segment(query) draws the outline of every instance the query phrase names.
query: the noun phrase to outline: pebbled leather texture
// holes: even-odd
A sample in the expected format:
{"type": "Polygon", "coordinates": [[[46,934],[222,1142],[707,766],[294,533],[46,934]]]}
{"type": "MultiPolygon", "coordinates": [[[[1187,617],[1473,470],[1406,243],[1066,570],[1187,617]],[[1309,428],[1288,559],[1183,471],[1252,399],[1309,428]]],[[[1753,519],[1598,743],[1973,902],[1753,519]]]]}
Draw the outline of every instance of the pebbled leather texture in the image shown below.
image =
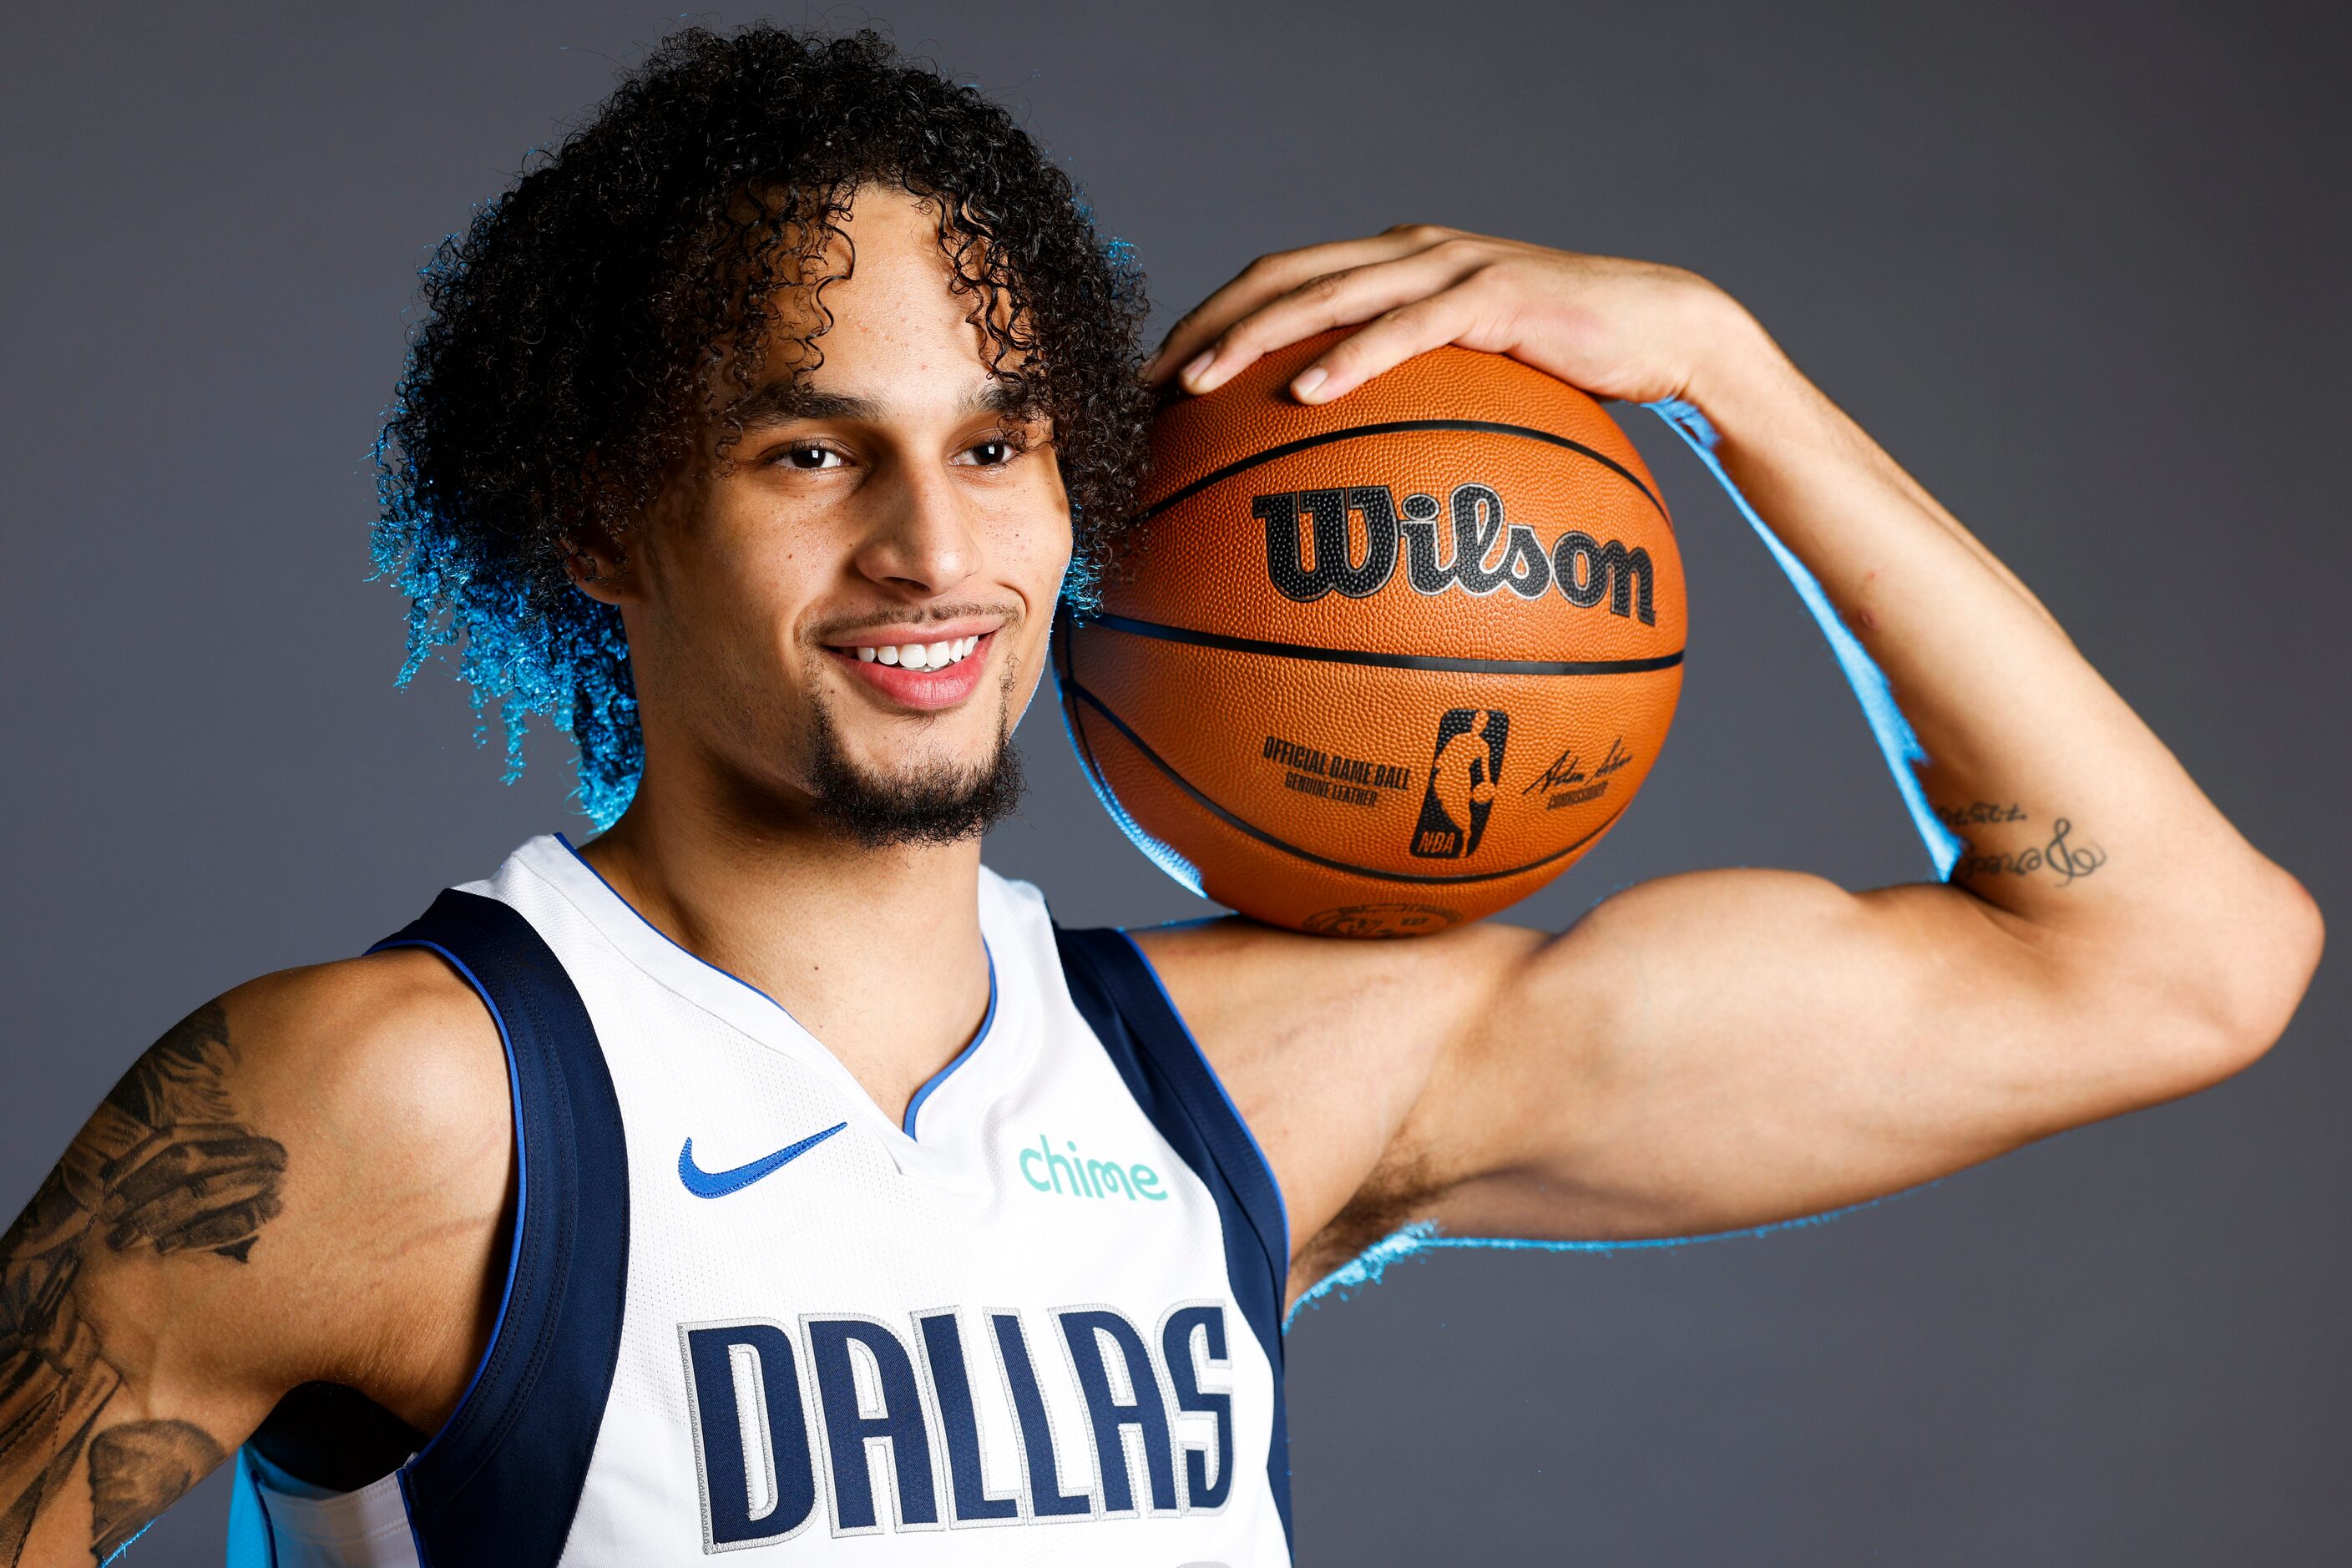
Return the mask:
{"type": "Polygon", "coordinates": [[[1272,923],[1347,936],[1418,935],[1496,910],[1535,890],[1590,850],[1629,804],[1664,742],[1679,691],[1686,619],[1682,566],[1664,504],[1634,447],[1592,398],[1513,360],[1452,348],[1420,356],[1331,405],[1300,406],[1282,389],[1331,340],[1327,334],[1271,355],[1213,395],[1173,403],[1157,421],[1143,512],[1105,580],[1100,618],[1066,628],[1055,658],[1066,715],[1084,764],[1140,828],[1192,864],[1208,896],[1272,923]]]}

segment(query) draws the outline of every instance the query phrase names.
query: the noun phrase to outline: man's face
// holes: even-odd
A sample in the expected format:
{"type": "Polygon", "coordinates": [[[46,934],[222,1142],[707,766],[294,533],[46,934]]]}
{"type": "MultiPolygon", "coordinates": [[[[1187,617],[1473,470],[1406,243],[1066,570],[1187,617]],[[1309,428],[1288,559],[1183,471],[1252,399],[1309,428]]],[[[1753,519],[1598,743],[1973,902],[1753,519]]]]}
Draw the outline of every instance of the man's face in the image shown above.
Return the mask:
{"type": "Polygon", "coordinates": [[[743,433],[730,453],[677,488],[635,540],[620,582],[652,777],[681,748],[699,757],[726,786],[785,802],[800,800],[874,842],[961,837],[1010,803],[1008,734],[1034,692],[1071,542],[1069,513],[1048,429],[1007,411],[1003,384],[989,374],[970,296],[952,292],[934,220],[901,192],[868,187],[858,193],[845,231],[855,250],[854,274],[822,289],[830,325],[814,342],[823,363],[804,375],[792,342],[811,326],[806,300],[786,310],[762,386],[736,409],[743,433]]]}

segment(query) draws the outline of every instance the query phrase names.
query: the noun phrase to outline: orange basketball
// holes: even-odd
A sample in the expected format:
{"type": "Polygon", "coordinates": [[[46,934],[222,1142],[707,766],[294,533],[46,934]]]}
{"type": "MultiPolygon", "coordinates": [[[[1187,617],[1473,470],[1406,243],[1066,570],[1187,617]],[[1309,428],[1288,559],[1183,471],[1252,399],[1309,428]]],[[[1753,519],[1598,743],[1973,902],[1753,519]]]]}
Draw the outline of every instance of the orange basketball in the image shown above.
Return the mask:
{"type": "Polygon", "coordinates": [[[1447,347],[1416,358],[1328,406],[1301,406],[1284,389],[1334,338],[1326,335],[1269,356],[1209,395],[1175,402],[1158,417],[1140,518],[1106,575],[1099,609],[1058,629],[1054,666],[1076,753],[1114,818],[1149,857],[1195,890],[1263,921],[1307,931],[1363,937],[1423,934],[1492,912],[1536,890],[1589,850],[1628,807],[1665,739],[1679,691],[1685,631],[1684,579],[1669,517],[1641,457],[1587,395],[1507,358],[1447,347]]]}

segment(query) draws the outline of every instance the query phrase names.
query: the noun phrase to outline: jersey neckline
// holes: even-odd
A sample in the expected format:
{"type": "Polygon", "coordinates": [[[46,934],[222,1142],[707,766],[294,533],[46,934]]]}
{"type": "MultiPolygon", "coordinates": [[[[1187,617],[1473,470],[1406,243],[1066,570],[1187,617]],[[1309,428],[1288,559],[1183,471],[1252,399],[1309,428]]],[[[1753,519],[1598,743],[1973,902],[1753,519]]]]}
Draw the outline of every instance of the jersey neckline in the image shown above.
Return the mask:
{"type": "Polygon", "coordinates": [[[879,1137],[903,1171],[924,1165],[931,1174],[949,1174],[934,1163],[948,1128],[926,1145],[915,1137],[918,1112],[953,1079],[959,1091],[982,1088],[972,1079],[997,1076],[977,1070],[974,1064],[993,1068],[1000,1050],[982,1055],[982,1047],[1005,1032],[1005,1006],[991,926],[985,868],[979,913],[991,987],[987,1010],[972,1038],[911,1096],[903,1121],[892,1119],[830,1048],[772,994],[673,940],[617,891],[562,832],[526,843],[515,857],[557,889],[635,967],[666,988],[759,1043],[809,1065],[833,1080],[857,1119],[879,1137]]]}

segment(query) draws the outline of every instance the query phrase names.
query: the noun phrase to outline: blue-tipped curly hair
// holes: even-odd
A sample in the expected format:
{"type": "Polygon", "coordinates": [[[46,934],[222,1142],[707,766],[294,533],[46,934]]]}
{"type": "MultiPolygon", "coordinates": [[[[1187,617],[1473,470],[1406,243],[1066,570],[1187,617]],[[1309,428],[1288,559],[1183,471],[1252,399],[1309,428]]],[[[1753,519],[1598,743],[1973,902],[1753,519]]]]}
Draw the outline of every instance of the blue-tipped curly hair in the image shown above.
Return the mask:
{"type": "MultiPolygon", "coordinates": [[[[621,616],[573,588],[565,567],[590,542],[617,552],[662,487],[716,440],[722,458],[734,437],[725,408],[759,378],[783,287],[808,282],[860,184],[890,184],[930,203],[958,290],[969,295],[997,373],[1050,423],[1073,516],[1076,554],[1065,591],[1085,602],[1113,532],[1130,514],[1151,401],[1139,375],[1145,292],[1127,246],[1099,235],[1071,182],[1002,107],[898,53],[875,32],[827,38],[761,25],[725,34],[694,26],[666,38],[589,117],[439,247],[423,273],[423,313],[378,444],[374,564],[410,597],[404,684],[439,647],[455,647],[477,710],[501,709],[509,781],[519,775],[530,715],[544,714],[576,742],[579,804],[602,826],[625,810],[643,766],[643,744],[621,616]]],[[[822,323],[792,363],[803,373],[821,358],[822,323]]]]}

